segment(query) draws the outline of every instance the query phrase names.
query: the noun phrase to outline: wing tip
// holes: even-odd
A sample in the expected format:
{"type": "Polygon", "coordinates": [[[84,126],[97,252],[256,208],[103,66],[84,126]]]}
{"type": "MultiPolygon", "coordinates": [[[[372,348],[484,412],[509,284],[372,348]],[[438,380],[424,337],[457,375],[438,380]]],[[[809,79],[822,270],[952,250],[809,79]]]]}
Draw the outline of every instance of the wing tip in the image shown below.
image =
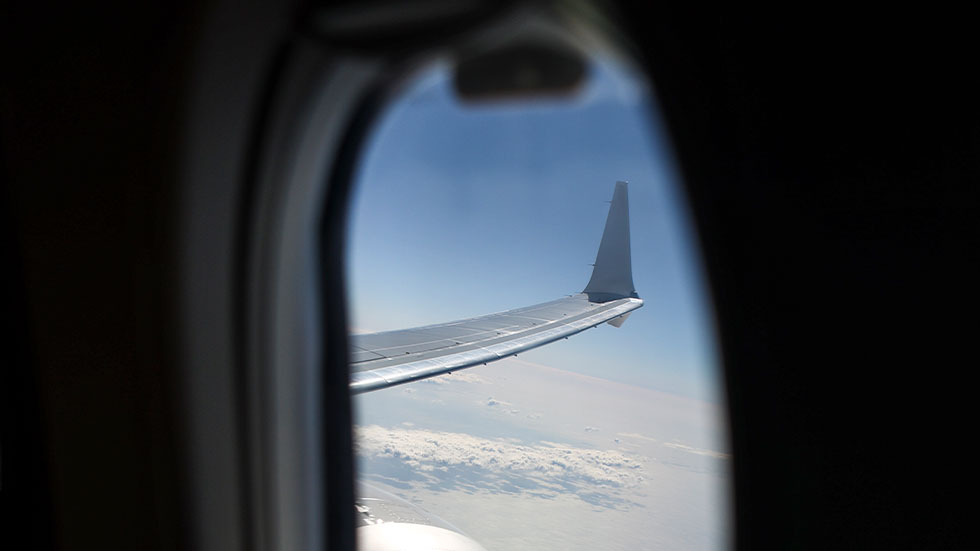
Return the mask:
{"type": "Polygon", "coordinates": [[[616,184],[590,280],[583,292],[589,295],[590,301],[597,302],[605,302],[622,298],[638,298],[632,279],[628,194],[628,182],[620,180],[616,184]]]}

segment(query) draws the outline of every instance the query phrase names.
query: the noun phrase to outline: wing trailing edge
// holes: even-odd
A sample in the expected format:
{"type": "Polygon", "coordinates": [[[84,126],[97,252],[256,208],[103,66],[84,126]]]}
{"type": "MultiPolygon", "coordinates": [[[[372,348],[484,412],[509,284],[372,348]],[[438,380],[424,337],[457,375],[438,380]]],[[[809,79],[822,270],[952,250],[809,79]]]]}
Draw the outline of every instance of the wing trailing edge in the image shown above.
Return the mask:
{"type": "Polygon", "coordinates": [[[570,336],[610,321],[621,321],[624,315],[642,306],[643,301],[635,297],[601,303],[591,302],[583,292],[566,298],[534,306],[471,319],[415,329],[352,337],[354,356],[367,351],[376,356],[351,364],[351,391],[357,393],[381,389],[499,360],[570,336]]]}

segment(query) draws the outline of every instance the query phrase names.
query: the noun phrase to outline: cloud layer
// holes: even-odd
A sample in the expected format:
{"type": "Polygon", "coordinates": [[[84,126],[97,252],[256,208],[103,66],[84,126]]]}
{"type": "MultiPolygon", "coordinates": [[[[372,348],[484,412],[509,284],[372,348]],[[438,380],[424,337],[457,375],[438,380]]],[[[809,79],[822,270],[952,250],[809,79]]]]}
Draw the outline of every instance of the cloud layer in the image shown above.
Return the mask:
{"type": "Polygon", "coordinates": [[[462,490],[468,493],[484,491],[526,495],[550,499],[559,494],[570,493],[593,505],[610,508],[619,508],[635,505],[627,496],[644,484],[643,465],[645,459],[616,450],[596,450],[549,442],[541,442],[531,445],[509,440],[480,438],[468,434],[400,428],[389,429],[375,425],[357,427],[355,442],[359,456],[371,466],[366,472],[377,473],[376,478],[405,487],[418,484],[436,491],[462,490]]]}

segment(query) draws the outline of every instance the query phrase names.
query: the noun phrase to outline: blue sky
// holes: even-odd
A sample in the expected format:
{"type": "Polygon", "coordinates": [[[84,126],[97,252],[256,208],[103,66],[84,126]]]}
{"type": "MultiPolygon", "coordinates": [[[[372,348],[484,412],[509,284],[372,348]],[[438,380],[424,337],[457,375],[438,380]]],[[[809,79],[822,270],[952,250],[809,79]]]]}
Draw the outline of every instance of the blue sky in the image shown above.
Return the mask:
{"type": "Polygon", "coordinates": [[[436,323],[534,304],[581,291],[589,279],[615,181],[629,181],[634,285],[646,303],[619,330],[608,325],[522,355],[529,361],[683,396],[718,401],[719,379],[715,366],[710,312],[671,153],[645,85],[609,60],[593,65],[589,81],[574,99],[462,106],[453,96],[447,68],[438,65],[421,74],[383,115],[367,147],[359,172],[352,215],[348,264],[353,329],[358,332],[373,332],[436,323]]]}

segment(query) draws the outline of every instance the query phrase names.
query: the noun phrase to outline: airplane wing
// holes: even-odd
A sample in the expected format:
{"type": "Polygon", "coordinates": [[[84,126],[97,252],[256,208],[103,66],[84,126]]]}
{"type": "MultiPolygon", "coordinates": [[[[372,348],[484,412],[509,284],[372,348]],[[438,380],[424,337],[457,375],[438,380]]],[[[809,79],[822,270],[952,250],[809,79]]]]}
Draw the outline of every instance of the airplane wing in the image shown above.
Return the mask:
{"type": "Polygon", "coordinates": [[[592,275],[587,287],[580,293],[540,304],[463,320],[409,329],[351,336],[351,392],[358,393],[381,389],[487,363],[562,339],[607,322],[617,327],[621,326],[630,312],[644,305],[633,287],[630,250],[627,183],[617,182],[592,275]]]}

